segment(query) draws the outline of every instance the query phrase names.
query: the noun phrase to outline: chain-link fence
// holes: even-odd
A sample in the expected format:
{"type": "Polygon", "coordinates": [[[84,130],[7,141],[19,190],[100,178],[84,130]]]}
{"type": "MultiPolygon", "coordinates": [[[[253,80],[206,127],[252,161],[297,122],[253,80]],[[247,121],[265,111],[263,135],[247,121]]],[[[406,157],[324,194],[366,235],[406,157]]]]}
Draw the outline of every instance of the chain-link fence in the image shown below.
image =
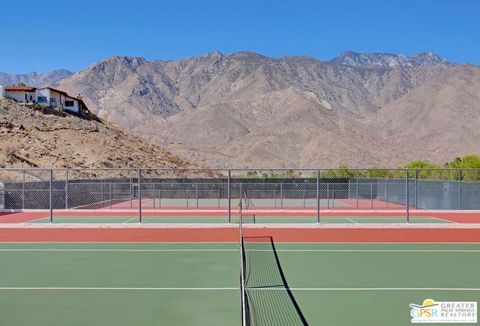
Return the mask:
{"type": "MultiPolygon", "coordinates": [[[[251,216],[258,221],[270,216],[309,217],[308,221],[319,222],[331,220],[335,222],[364,222],[370,220],[357,217],[396,217],[389,221],[410,222],[411,212],[422,215],[426,212],[439,211],[461,214],[473,213],[480,208],[480,169],[223,169],[195,169],[189,170],[163,169],[0,169],[0,209],[5,212],[37,210],[45,213],[51,222],[54,217],[73,216],[120,216],[123,212],[129,221],[142,221],[142,217],[188,216],[201,215],[222,216],[227,222],[235,222],[238,215],[251,216]]],[[[474,217],[471,221],[480,222],[480,218],[474,217]]]]}

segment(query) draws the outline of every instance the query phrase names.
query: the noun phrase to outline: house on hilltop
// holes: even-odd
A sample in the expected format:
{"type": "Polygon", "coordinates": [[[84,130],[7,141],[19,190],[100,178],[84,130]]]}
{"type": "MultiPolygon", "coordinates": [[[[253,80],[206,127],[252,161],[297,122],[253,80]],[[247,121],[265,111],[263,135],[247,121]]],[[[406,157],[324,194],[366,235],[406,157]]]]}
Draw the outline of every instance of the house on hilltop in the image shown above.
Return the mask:
{"type": "Polygon", "coordinates": [[[10,99],[22,103],[33,103],[45,107],[58,108],[80,114],[88,110],[85,104],[81,98],[68,95],[66,92],[49,87],[37,88],[29,86],[0,86],[0,98],[10,99]]]}

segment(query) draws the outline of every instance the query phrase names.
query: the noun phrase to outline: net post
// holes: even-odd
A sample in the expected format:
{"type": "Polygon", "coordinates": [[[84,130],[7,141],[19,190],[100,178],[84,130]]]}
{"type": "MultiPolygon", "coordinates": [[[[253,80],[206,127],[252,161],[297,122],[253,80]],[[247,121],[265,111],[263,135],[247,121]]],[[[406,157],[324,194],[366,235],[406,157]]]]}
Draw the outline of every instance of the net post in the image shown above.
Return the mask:
{"type": "Polygon", "coordinates": [[[229,168],[228,172],[227,187],[227,191],[228,209],[228,222],[231,223],[231,171],[229,168]]]}
{"type": "Polygon", "coordinates": [[[316,199],[317,217],[317,224],[321,223],[320,222],[320,170],[317,170],[316,181],[316,199]]]}
{"type": "Polygon", "coordinates": [[[51,168],[49,171],[49,213],[50,223],[53,223],[53,205],[52,201],[53,183],[53,171],[51,168]]]}
{"type": "Polygon", "coordinates": [[[246,310],[245,281],[245,264],[243,234],[243,225],[242,216],[240,213],[239,220],[239,232],[240,254],[240,284],[241,304],[242,326],[247,326],[247,314],[246,310]]]}
{"type": "Polygon", "coordinates": [[[406,190],[405,188],[406,199],[405,204],[406,202],[406,222],[409,223],[410,223],[410,213],[409,204],[410,206],[409,199],[409,168],[405,169],[405,175],[406,179],[405,184],[406,190]]]}
{"type": "Polygon", "coordinates": [[[69,179],[69,170],[67,169],[65,169],[65,202],[65,209],[69,209],[68,200],[69,179]]]}
{"type": "Polygon", "coordinates": [[[142,170],[140,169],[139,168],[137,172],[138,174],[138,202],[139,206],[138,211],[139,219],[139,223],[142,223],[142,193],[141,189],[142,177],[142,170]]]}

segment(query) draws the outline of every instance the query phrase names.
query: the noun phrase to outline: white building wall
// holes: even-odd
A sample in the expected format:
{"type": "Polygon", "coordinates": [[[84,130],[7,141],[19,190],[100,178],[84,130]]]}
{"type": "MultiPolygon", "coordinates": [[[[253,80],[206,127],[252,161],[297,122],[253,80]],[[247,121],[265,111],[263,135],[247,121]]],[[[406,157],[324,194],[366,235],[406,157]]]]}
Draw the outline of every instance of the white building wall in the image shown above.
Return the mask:
{"type": "Polygon", "coordinates": [[[37,89],[36,92],[36,100],[39,105],[44,106],[49,106],[50,100],[50,89],[46,88],[42,88],[44,89],[37,89]],[[38,99],[40,96],[46,97],[46,102],[39,102],[38,99]]]}
{"type": "Polygon", "coordinates": [[[19,102],[27,102],[31,103],[31,102],[36,100],[35,92],[15,91],[4,91],[5,95],[5,98],[11,99],[16,101],[19,102]],[[27,101],[25,100],[25,96],[27,96],[27,101]],[[32,100],[30,100],[30,96],[32,96],[32,100]]]}
{"type": "Polygon", "coordinates": [[[67,110],[72,111],[78,113],[79,113],[79,105],[78,100],[75,99],[70,97],[64,97],[64,109],[67,110]],[[69,107],[65,106],[65,101],[72,101],[74,102],[74,106],[73,107],[69,107]]]}
{"type": "Polygon", "coordinates": [[[3,86],[0,85],[0,98],[4,98],[5,97],[4,90],[3,86]]]}
{"type": "Polygon", "coordinates": [[[56,107],[63,108],[62,98],[63,96],[59,93],[55,91],[51,90],[50,91],[50,98],[49,103],[51,107],[56,107]]]}
{"type": "Polygon", "coordinates": [[[36,94],[37,102],[40,95],[46,97],[47,101],[43,103],[38,102],[38,104],[42,106],[58,107],[64,110],[67,110],[79,113],[79,105],[78,100],[64,95],[51,89],[47,88],[37,90],[36,94]],[[65,107],[65,100],[70,100],[74,101],[74,107],[65,107]]]}

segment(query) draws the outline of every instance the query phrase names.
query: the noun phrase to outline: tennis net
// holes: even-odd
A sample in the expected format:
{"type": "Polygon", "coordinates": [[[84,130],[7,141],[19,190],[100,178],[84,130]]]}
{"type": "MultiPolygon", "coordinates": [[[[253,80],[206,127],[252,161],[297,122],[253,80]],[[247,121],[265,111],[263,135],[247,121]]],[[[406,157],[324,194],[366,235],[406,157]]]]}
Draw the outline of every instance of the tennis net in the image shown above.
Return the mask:
{"type": "Polygon", "coordinates": [[[239,231],[240,253],[240,288],[241,302],[242,322],[242,326],[246,326],[250,325],[249,313],[248,308],[248,300],[246,292],[246,262],[243,232],[242,216],[240,213],[239,220],[239,231]]]}
{"type": "MultiPolygon", "coordinates": [[[[286,277],[282,269],[272,236],[244,236],[242,228],[240,230],[241,262],[241,273],[242,317],[243,325],[262,326],[268,326],[272,325],[283,326],[308,326],[308,322],[305,318],[288,285],[286,277]]],[[[240,221],[240,229],[242,225],[240,221]]]]}

